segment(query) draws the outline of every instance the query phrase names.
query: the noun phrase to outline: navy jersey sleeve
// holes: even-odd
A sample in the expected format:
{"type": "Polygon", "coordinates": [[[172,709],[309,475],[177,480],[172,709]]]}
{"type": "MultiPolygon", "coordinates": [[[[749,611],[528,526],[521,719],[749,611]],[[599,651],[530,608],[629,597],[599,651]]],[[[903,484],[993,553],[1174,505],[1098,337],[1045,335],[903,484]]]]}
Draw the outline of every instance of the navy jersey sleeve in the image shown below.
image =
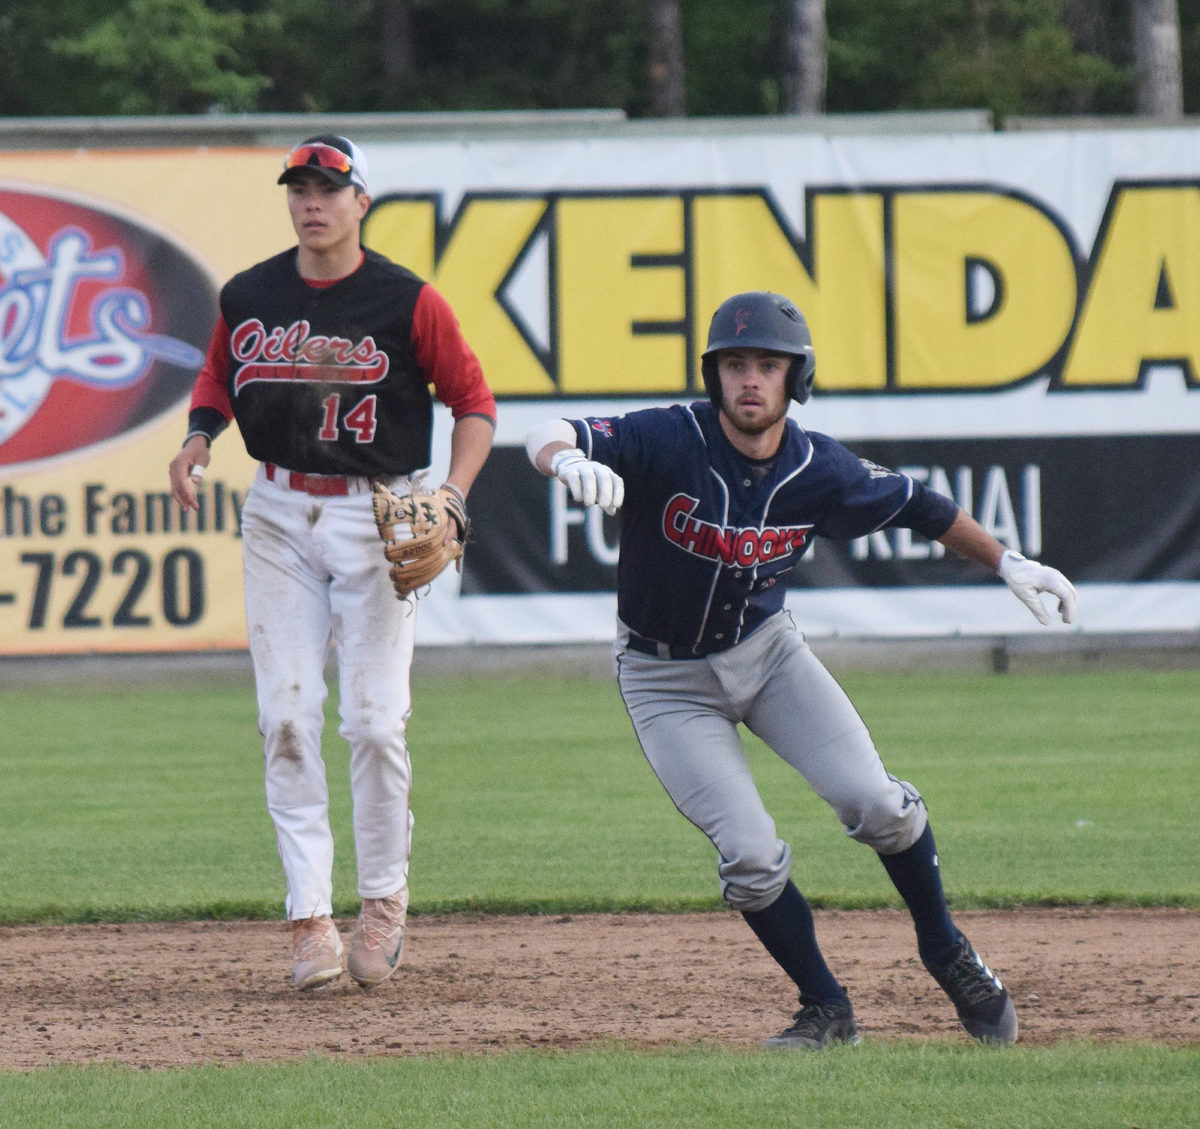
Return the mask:
{"type": "Polygon", "coordinates": [[[612,438],[612,425],[611,420],[600,420],[595,418],[567,420],[575,428],[577,439],[577,445],[587,458],[596,461],[603,462],[608,466],[608,459],[604,458],[602,454],[596,450],[597,445],[593,436],[593,432],[597,425],[602,425],[602,430],[598,433],[603,437],[612,438]]]}
{"type": "Polygon", "coordinates": [[[826,504],[824,516],[816,523],[814,530],[819,536],[841,540],[855,539],[882,528],[901,527],[910,528],[931,539],[943,534],[954,520],[958,508],[952,500],[931,490],[909,477],[857,456],[836,441],[818,433],[810,433],[817,461],[836,484],[826,504]]]}
{"type": "Polygon", "coordinates": [[[631,412],[623,416],[595,417],[568,420],[575,429],[579,447],[588,459],[602,463],[622,474],[637,466],[643,466],[645,454],[656,449],[667,438],[662,429],[667,414],[661,409],[647,409],[631,412]]]}
{"type": "Polygon", "coordinates": [[[910,528],[929,540],[936,540],[947,532],[957,516],[960,507],[953,500],[914,481],[914,492],[912,497],[889,526],[910,528]]]}

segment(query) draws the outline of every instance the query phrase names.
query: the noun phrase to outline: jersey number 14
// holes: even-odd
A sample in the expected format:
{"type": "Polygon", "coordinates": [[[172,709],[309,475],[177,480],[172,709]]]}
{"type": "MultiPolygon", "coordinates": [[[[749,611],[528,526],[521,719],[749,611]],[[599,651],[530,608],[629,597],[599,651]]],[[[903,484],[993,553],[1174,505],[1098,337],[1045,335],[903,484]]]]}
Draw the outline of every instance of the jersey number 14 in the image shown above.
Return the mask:
{"type": "MultiPolygon", "coordinates": [[[[354,433],[357,442],[363,444],[372,442],[376,431],[376,394],[369,394],[354,405],[341,420],[340,426],[354,433]]],[[[323,400],[323,422],[319,432],[319,437],[322,441],[335,442],[339,437],[339,426],[340,394],[332,393],[323,400]]]]}

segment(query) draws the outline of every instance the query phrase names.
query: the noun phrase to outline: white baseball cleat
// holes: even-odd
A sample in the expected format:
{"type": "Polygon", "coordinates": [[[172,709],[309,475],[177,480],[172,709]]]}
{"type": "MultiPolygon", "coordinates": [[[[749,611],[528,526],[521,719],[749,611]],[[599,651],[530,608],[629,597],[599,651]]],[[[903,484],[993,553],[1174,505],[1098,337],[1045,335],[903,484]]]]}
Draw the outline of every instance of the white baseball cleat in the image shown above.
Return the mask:
{"type": "Polygon", "coordinates": [[[362,908],[351,941],[348,963],[348,970],[357,983],[364,988],[373,987],[392,976],[400,964],[406,920],[408,891],[406,887],[385,899],[363,899],[362,908]]]}
{"type": "Polygon", "coordinates": [[[292,922],[293,959],[292,986],[303,991],[324,987],[342,974],[344,949],[336,926],[330,916],[317,916],[292,922]]]}

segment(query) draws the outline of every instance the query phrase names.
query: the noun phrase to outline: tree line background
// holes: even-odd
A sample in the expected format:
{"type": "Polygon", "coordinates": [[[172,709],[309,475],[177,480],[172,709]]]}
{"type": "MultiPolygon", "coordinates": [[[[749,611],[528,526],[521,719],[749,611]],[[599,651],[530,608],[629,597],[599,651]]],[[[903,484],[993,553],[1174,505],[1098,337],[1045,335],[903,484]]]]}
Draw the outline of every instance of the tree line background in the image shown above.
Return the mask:
{"type": "Polygon", "coordinates": [[[723,116],[971,108],[991,110],[995,117],[1146,114],[1173,118],[1200,108],[1200,0],[55,0],[5,0],[0,15],[0,117],[267,112],[361,112],[613,108],[634,117],[723,116]]]}

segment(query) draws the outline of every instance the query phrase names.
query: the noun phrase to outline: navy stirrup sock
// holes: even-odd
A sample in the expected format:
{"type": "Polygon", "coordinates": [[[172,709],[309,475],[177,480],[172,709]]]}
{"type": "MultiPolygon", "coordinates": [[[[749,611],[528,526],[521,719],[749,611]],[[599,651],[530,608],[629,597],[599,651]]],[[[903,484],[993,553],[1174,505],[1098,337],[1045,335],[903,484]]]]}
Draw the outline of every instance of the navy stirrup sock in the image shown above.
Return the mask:
{"type": "Polygon", "coordinates": [[[834,977],[826,964],[817,942],[811,908],[794,883],[789,880],[779,898],[765,909],[757,911],[742,911],[742,916],[771,956],[797,985],[803,1002],[826,1003],[842,1002],[847,993],[834,977]]]}
{"type": "Polygon", "coordinates": [[[944,895],[936,848],[931,828],[928,823],[920,838],[910,848],[895,854],[879,854],[880,859],[891,880],[906,904],[912,917],[916,933],[919,954],[926,963],[945,964],[960,935],[951,919],[944,895]]]}

